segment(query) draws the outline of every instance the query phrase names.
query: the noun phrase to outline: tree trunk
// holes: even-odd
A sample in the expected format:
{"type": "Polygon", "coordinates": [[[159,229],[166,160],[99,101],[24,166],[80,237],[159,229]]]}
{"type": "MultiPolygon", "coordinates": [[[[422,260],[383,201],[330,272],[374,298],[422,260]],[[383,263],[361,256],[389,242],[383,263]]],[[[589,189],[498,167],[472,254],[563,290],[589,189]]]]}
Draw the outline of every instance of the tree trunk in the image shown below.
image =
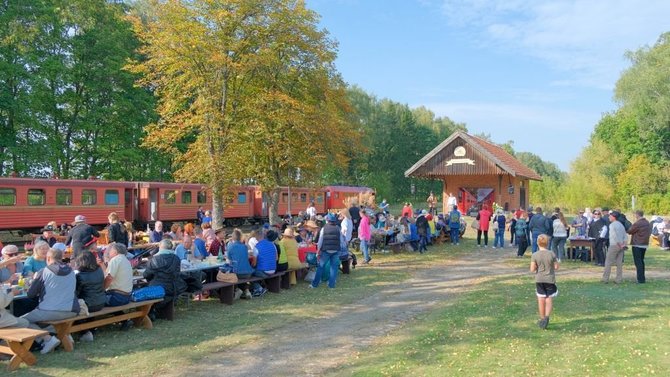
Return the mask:
{"type": "Polygon", "coordinates": [[[215,187],[212,190],[212,228],[217,229],[223,227],[224,217],[223,218],[224,202],[224,198],[223,191],[215,187]]]}
{"type": "Polygon", "coordinates": [[[268,196],[269,197],[268,210],[269,220],[270,224],[276,224],[281,223],[281,217],[278,211],[278,207],[280,194],[280,189],[275,187],[268,196]]]}

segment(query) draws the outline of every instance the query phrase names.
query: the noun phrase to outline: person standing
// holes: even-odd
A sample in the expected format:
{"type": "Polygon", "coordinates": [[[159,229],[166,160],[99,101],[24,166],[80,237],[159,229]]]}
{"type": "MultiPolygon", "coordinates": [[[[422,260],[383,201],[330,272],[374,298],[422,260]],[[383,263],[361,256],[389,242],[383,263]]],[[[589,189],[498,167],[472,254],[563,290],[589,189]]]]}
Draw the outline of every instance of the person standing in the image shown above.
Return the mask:
{"type": "Polygon", "coordinates": [[[599,209],[595,209],[593,212],[593,220],[588,227],[588,237],[596,240],[595,247],[595,264],[598,266],[604,266],[606,249],[607,226],[605,220],[601,218],[601,213],[599,209]]]}
{"type": "Polygon", "coordinates": [[[493,220],[497,225],[495,231],[495,235],[493,248],[504,248],[504,236],[505,232],[506,218],[503,213],[499,208],[496,212],[496,215],[493,220]]]}
{"type": "Polygon", "coordinates": [[[553,308],[553,300],[558,294],[558,290],[555,281],[555,271],[559,269],[559,264],[555,254],[547,249],[549,242],[549,236],[541,233],[537,240],[539,250],[531,256],[530,272],[535,273],[536,293],[538,305],[539,317],[538,326],[542,329],[546,329],[548,325],[553,308]]]}
{"type": "Polygon", "coordinates": [[[358,230],[358,237],[360,241],[360,249],[363,255],[364,260],[362,264],[368,264],[371,259],[369,253],[369,244],[371,237],[371,233],[369,217],[365,212],[360,213],[362,214],[358,230]]]}
{"type": "Polygon", "coordinates": [[[481,239],[482,233],[484,236],[484,248],[488,247],[488,233],[490,225],[492,214],[489,210],[487,204],[484,204],[482,208],[479,212],[477,216],[477,220],[479,221],[479,228],[477,231],[477,243],[478,247],[481,247],[481,239]]]}
{"type": "Polygon", "coordinates": [[[436,199],[433,192],[431,190],[430,193],[426,201],[428,201],[427,202],[429,209],[428,213],[433,214],[435,213],[435,209],[436,199]]]}
{"type": "Polygon", "coordinates": [[[337,224],[337,217],[333,214],[326,215],[326,223],[321,230],[317,245],[318,253],[318,264],[314,279],[309,287],[317,288],[320,282],[326,264],[329,263],[330,272],[329,276],[328,287],[334,290],[337,277],[339,262],[339,255],[341,239],[340,228],[337,224]]]}
{"type": "Polygon", "coordinates": [[[82,215],[78,215],[74,218],[75,225],[70,232],[64,244],[72,246],[73,257],[77,257],[82,251],[95,242],[100,236],[99,232],[86,223],[86,217],[82,215]]]}
{"type": "Polygon", "coordinates": [[[554,253],[557,257],[560,264],[565,252],[565,245],[568,235],[567,230],[568,228],[563,213],[559,211],[556,218],[554,219],[552,224],[553,228],[553,236],[551,240],[551,248],[554,253]]]}
{"type": "Polygon", "coordinates": [[[605,263],[605,267],[602,278],[602,283],[608,283],[611,271],[612,264],[616,264],[617,270],[615,281],[617,284],[622,282],[622,278],[623,257],[627,239],[627,235],[624,226],[618,221],[619,213],[616,211],[611,211],[609,214],[610,225],[609,223],[609,245],[606,256],[605,263]]]}
{"type": "Polygon", "coordinates": [[[527,219],[527,213],[522,210],[516,222],[515,227],[515,232],[517,244],[517,257],[523,257],[528,246],[527,230],[528,226],[527,219]]]}
{"type": "Polygon", "coordinates": [[[651,234],[651,226],[648,220],[644,216],[644,212],[640,210],[635,211],[636,222],[628,229],[627,233],[631,235],[631,243],[634,261],[636,268],[637,278],[637,282],[641,284],[646,283],[645,274],[645,266],[644,259],[646,251],[648,247],[651,234]]]}
{"type": "Polygon", "coordinates": [[[309,218],[310,219],[315,219],[317,215],[317,212],[313,201],[311,201],[306,209],[306,214],[309,218]]]}
{"type": "Polygon", "coordinates": [[[459,245],[460,227],[461,214],[458,210],[457,205],[452,205],[452,210],[449,214],[449,225],[450,237],[452,245],[459,245]]]}
{"type": "Polygon", "coordinates": [[[529,221],[529,228],[531,232],[532,236],[532,253],[534,253],[538,250],[537,239],[540,234],[544,234],[547,235],[554,232],[552,228],[550,232],[551,223],[550,219],[545,216],[542,211],[542,207],[537,207],[535,210],[535,214],[533,214],[529,221]]]}
{"type": "Polygon", "coordinates": [[[425,210],[422,210],[419,215],[416,219],[416,224],[417,230],[419,237],[419,252],[422,253],[427,250],[427,246],[429,229],[428,221],[426,217],[427,213],[425,210]]]}
{"type": "Polygon", "coordinates": [[[108,231],[108,239],[109,243],[120,243],[124,245],[128,245],[128,233],[124,225],[120,222],[118,214],[115,212],[111,212],[108,216],[109,225],[107,229],[108,231]]]}
{"type": "Polygon", "coordinates": [[[456,197],[451,193],[450,192],[447,201],[447,208],[450,209],[458,205],[456,197]]]}
{"type": "Polygon", "coordinates": [[[198,208],[196,214],[196,225],[201,225],[205,216],[205,214],[204,210],[202,206],[198,206],[198,208]]]}

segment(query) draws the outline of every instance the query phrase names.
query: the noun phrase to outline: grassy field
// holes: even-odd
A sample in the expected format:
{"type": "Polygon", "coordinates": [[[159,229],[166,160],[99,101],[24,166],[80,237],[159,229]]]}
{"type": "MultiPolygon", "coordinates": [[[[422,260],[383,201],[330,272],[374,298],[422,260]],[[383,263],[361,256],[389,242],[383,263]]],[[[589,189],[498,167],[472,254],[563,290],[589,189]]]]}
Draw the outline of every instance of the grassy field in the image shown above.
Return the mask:
{"type": "Polygon", "coordinates": [[[628,283],[618,286],[572,280],[558,282],[560,292],[548,330],[538,330],[536,308],[532,280],[515,278],[498,278],[490,281],[475,291],[461,295],[381,341],[368,352],[362,353],[352,364],[343,366],[333,374],[345,376],[443,376],[447,375],[552,376],[635,376],[668,375],[670,371],[670,292],[667,281],[654,281],[644,285],[628,283]]]}

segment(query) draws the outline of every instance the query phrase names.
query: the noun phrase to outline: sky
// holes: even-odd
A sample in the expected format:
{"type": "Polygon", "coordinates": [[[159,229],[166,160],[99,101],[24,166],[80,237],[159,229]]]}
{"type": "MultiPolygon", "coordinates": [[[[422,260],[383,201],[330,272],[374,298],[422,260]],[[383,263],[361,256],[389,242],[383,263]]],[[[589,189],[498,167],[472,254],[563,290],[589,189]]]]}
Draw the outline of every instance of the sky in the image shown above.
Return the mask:
{"type": "Polygon", "coordinates": [[[568,171],[571,163],[588,144],[591,133],[603,114],[618,108],[613,98],[615,83],[630,63],[625,52],[653,45],[662,33],[670,30],[670,0],[499,0],[306,0],[307,6],[321,15],[320,26],[328,30],[331,38],[338,42],[337,68],[346,82],[360,87],[369,93],[414,107],[425,106],[436,114],[466,124],[470,134],[489,134],[494,142],[503,143],[511,140],[516,151],[534,153],[568,171]]]}

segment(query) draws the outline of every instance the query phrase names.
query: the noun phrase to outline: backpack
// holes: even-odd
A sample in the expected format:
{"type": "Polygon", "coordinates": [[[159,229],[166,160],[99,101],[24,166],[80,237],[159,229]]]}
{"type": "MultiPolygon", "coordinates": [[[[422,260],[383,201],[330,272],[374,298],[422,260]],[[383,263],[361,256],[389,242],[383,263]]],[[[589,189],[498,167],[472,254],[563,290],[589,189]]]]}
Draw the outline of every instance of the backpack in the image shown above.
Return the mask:
{"type": "Polygon", "coordinates": [[[528,223],[524,220],[520,219],[516,221],[515,230],[515,235],[520,237],[521,236],[526,236],[527,224],[528,223]]]}
{"type": "Polygon", "coordinates": [[[449,219],[450,223],[460,223],[460,214],[454,211],[452,211],[449,219]]]}

